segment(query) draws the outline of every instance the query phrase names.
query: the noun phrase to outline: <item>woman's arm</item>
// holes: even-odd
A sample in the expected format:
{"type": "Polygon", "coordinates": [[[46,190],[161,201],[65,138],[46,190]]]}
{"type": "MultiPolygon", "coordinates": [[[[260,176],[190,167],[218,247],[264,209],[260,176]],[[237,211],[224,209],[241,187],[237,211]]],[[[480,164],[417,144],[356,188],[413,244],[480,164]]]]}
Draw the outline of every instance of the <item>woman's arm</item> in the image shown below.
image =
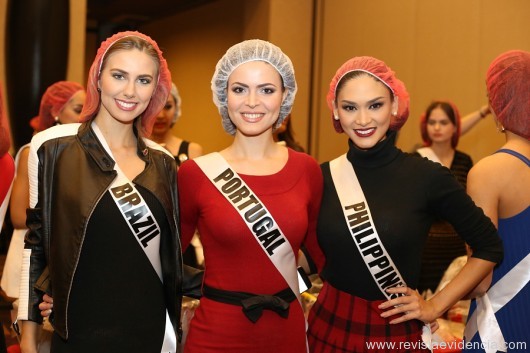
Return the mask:
{"type": "Polygon", "coordinates": [[[478,122],[484,118],[490,113],[489,107],[486,103],[486,105],[484,105],[479,109],[461,118],[461,135],[463,135],[473,128],[478,122]]]}
{"type": "Polygon", "coordinates": [[[10,215],[13,226],[16,229],[22,229],[26,228],[26,210],[29,206],[29,191],[28,168],[28,162],[29,148],[24,148],[20,153],[16,170],[16,176],[13,185],[12,193],[10,201],[10,215]]]}
{"type": "Polygon", "coordinates": [[[381,314],[382,317],[387,317],[398,314],[404,314],[389,322],[392,324],[399,323],[413,319],[417,319],[425,323],[431,323],[442,315],[459,300],[465,296],[474,288],[493,270],[495,263],[490,261],[471,257],[459,273],[441,291],[436,294],[429,300],[425,301],[417,291],[408,287],[396,287],[388,289],[388,293],[400,293],[405,295],[388,301],[379,306],[380,309],[389,309],[381,314]]]}

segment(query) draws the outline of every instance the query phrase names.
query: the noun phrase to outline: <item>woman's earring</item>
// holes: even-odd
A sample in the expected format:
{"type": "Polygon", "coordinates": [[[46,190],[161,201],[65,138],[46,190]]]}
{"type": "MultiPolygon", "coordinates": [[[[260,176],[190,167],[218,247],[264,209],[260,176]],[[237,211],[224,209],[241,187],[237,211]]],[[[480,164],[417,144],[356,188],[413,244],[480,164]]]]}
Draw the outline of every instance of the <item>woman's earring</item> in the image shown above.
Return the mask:
{"type": "Polygon", "coordinates": [[[59,122],[59,118],[60,117],[56,116],[55,115],[54,120],[57,124],[59,122]]]}
{"type": "Polygon", "coordinates": [[[334,114],[334,120],[338,120],[337,121],[339,120],[339,116],[336,114],[334,114]]]}
{"type": "Polygon", "coordinates": [[[100,94],[101,93],[101,89],[98,87],[97,86],[97,90],[100,94]]]}
{"type": "Polygon", "coordinates": [[[397,112],[395,111],[390,114],[395,117],[397,116],[397,112]]]}

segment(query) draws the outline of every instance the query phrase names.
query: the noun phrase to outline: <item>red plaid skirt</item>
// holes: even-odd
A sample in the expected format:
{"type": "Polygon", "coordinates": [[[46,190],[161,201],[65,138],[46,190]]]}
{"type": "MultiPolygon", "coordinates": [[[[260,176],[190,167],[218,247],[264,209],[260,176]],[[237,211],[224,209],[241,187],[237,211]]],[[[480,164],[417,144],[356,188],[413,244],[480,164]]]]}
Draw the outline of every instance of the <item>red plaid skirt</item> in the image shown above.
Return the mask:
{"type": "Polygon", "coordinates": [[[388,324],[395,317],[387,318],[380,317],[381,311],[377,306],[384,301],[368,301],[341,291],[331,286],[325,282],[319,295],[309,314],[308,342],[310,351],[314,353],[342,353],[361,352],[372,353],[383,352],[388,353],[405,352],[426,353],[431,352],[422,344],[421,335],[423,323],[417,320],[412,320],[398,324],[388,324]]]}

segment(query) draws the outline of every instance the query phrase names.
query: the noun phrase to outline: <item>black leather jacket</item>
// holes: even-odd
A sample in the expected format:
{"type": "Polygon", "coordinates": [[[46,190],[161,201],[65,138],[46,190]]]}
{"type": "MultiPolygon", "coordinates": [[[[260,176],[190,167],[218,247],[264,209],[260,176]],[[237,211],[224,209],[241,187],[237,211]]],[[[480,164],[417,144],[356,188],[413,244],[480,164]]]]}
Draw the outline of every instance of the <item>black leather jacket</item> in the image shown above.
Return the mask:
{"type": "MultiPolygon", "coordinates": [[[[42,300],[42,293],[34,288],[47,265],[49,269],[50,284],[47,290],[54,297],[54,309],[50,318],[56,332],[64,339],[68,339],[67,313],[72,282],[83,243],[87,224],[95,207],[115,177],[114,162],[101,145],[89,123],[80,124],[78,131],[68,130],[70,134],[58,130],[44,131],[51,135],[39,146],[35,146],[32,140],[32,148],[37,148],[38,164],[38,202],[35,208],[29,210],[27,223],[29,230],[26,236],[26,249],[31,249],[29,277],[28,321],[43,322],[38,305],[42,300]],[[71,254],[71,256],[49,256],[56,253],[71,254]]],[[[178,206],[176,183],[176,166],[173,158],[162,151],[146,146],[145,142],[139,137],[137,155],[146,163],[145,170],[133,181],[153,193],[166,211],[166,215],[171,228],[171,237],[162,237],[160,241],[160,253],[167,310],[178,337],[181,337],[180,322],[180,312],[182,297],[182,262],[179,231],[178,206]]],[[[200,278],[196,277],[195,287],[200,286],[200,278]]]]}

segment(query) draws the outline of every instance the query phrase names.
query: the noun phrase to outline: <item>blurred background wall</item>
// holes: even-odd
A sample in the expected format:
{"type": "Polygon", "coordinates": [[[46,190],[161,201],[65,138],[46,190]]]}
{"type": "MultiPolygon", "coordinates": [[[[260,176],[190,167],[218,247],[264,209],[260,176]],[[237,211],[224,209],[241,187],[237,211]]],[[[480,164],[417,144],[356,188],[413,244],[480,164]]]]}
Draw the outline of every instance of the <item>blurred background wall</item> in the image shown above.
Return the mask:
{"type": "MultiPolygon", "coordinates": [[[[294,62],[299,88],[293,112],[293,123],[297,138],[320,163],[345,152],[347,137],[334,133],[325,101],[328,84],[336,69],[350,57],[360,55],[374,56],[386,62],[406,85],[411,96],[411,116],[399,135],[398,146],[408,152],[421,142],[418,117],[433,99],[451,99],[458,107],[462,115],[475,110],[487,102],[485,88],[485,73],[490,62],[501,52],[511,49],[530,50],[530,3],[526,0],[405,0],[401,1],[385,0],[252,0],[213,0],[152,20],[117,25],[87,22],[87,0],[70,0],[70,31],[67,79],[85,83],[86,74],[103,35],[127,26],[135,28],[153,37],[163,50],[182,98],[182,117],[174,128],[178,136],[200,143],[207,152],[223,149],[231,139],[221,128],[220,118],[211,99],[210,81],[215,65],[228,47],[244,39],[259,38],[271,41],[281,47],[294,62]]],[[[496,132],[492,119],[489,115],[460,140],[459,149],[469,153],[475,162],[497,149],[503,141],[503,136],[496,132]]],[[[5,91],[5,30],[7,2],[16,0],[0,0],[0,77],[6,97],[10,93],[5,91]]],[[[149,2],[140,1],[147,9],[149,2]]],[[[30,117],[15,117],[29,121],[30,117]]]]}

